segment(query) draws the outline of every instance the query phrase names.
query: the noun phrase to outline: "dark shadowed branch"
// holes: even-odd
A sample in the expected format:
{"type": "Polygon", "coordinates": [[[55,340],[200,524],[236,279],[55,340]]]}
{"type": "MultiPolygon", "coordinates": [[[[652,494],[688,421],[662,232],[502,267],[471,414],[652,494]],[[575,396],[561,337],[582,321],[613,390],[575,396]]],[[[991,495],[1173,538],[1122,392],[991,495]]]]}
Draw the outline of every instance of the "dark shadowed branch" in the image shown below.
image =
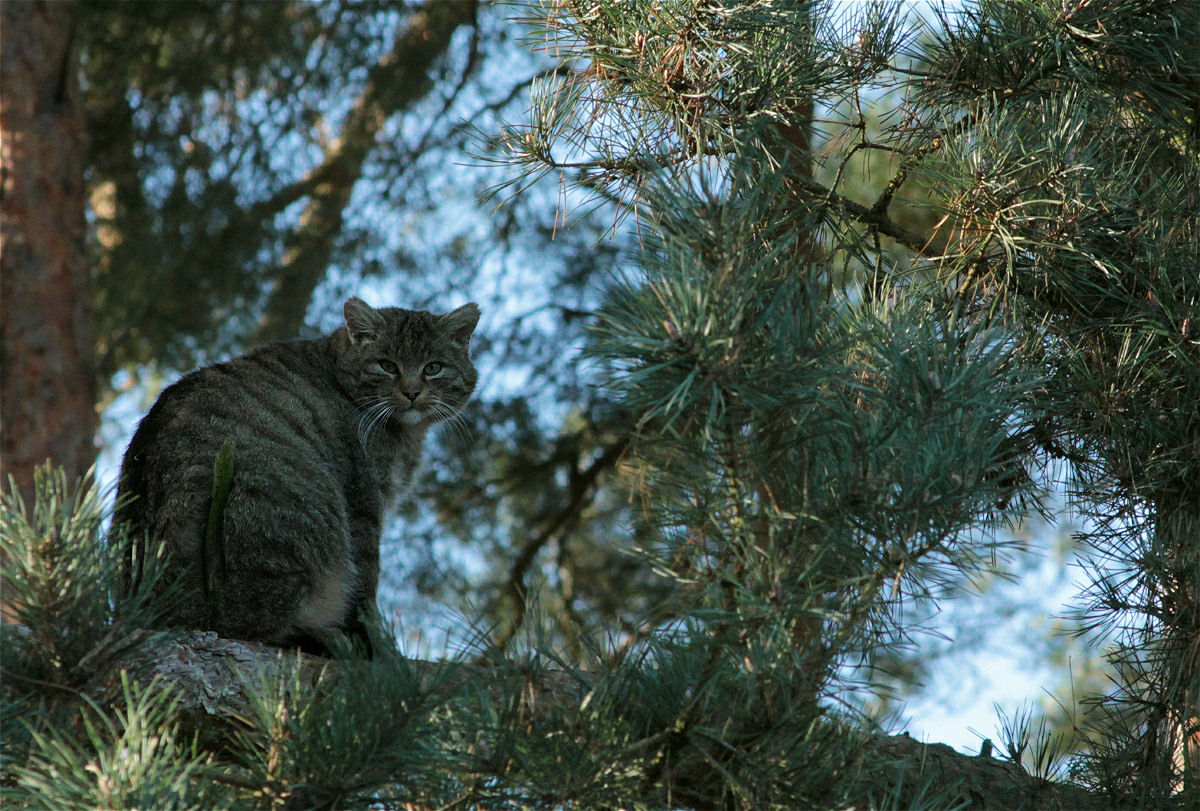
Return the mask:
{"type": "Polygon", "coordinates": [[[513,615],[493,640],[494,647],[503,651],[522,626],[527,610],[527,594],[525,578],[541,550],[564,535],[578,519],[596,493],[599,476],[617,465],[629,442],[629,438],[625,437],[613,443],[585,469],[572,471],[566,493],[566,503],[543,523],[540,531],[523,546],[519,555],[513,562],[501,598],[511,603],[513,615]]]}
{"type": "Polygon", "coordinates": [[[257,343],[293,336],[300,330],[313,292],[323,278],[343,223],[346,207],[384,123],[393,115],[424,98],[431,81],[429,73],[435,61],[444,55],[457,28],[474,23],[477,3],[428,1],[399,33],[390,51],[371,69],[367,84],[347,117],[341,133],[326,156],[324,162],[305,179],[282,190],[276,197],[259,205],[264,216],[306,196],[310,199],[295,229],[289,234],[285,256],[275,275],[267,307],[252,342],[257,343]]]}

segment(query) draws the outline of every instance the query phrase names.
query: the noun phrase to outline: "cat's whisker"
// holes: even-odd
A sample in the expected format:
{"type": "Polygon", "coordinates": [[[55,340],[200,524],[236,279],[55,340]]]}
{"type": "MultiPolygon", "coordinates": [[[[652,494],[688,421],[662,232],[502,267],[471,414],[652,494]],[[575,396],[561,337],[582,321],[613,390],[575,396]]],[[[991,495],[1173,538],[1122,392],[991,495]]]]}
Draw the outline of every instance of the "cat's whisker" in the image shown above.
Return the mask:
{"type": "Polygon", "coordinates": [[[466,420],[457,415],[456,417],[445,422],[449,428],[459,440],[462,446],[468,447],[473,444],[474,439],[466,420]]]}
{"type": "Polygon", "coordinates": [[[447,422],[453,419],[458,414],[456,410],[439,401],[435,401],[430,404],[429,409],[435,416],[439,422],[447,422]]]}
{"type": "Polygon", "coordinates": [[[462,411],[440,401],[435,401],[430,404],[430,410],[438,417],[439,421],[465,445],[471,444],[471,437],[468,425],[462,411]]]}
{"type": "Polygon", "coordinates": [[[386,407],[381,404],[378,404],[363,412],[358,419],[357,424],[358,434],[365,445],[369,441],[379,414],[386,407]]]}
{"type": "Polygon", "coordinates": [[[380,398],[380,400],[369,407],[360,415],[358,422],[358,431],[360,439],[364,446],[369,445],[373,434],[378,427],[386,422],[394,410],[394,406],[385,398],[380,398]]]}
{"type": "Polygon", "coordinates": [[[371,430],[374,431],[386,425],[396,410],[394,405],[390,402],[381,404],[378,412],[371,425],[371,430]]]}
{"type": "Polygon", "coordinates": [[[379,403],[376,403],[366,408],[358,415],[357,422],[360,432],[371,422],[380,405],[379,403]]]}
{"type": "Polygon", "coordinates": [[[360,398],[354,402],[358,407],[362,408],[364,413],[368,412],[379,405],[388,403],[390,398],[386,395],[372,395],[367,397],[360,398]]]}

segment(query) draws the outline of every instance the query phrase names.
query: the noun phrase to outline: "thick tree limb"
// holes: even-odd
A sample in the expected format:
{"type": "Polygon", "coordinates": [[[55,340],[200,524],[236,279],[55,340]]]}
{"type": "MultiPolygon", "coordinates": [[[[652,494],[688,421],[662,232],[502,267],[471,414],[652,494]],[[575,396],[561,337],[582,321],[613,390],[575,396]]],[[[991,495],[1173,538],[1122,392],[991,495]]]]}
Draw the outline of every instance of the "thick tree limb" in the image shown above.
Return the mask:
{"type": "Polygon", "coordinates": [[[348,115],[339,138],[335,141],[322,165],[304,179],[284,189],[273,198],[257,207],[256,216],[281,210],[279,202],[289,204],[308,195],[310,201],[290,236],[283,261],[275,276],[265,312],[252,342],[257,343],[293,336],[301,328],[310,298],[327,270],[351,195],[383,126],[390,117],[424,97],[430,84],[429,69],[449,46],[453,33],[461,26],[473,23],[476,10],[475,0],[456,2],[429,0],[398,34],[391,50],[371,70],[364,90],[348,115]]]}
{"type": "MultiPolygon", "coordinates": [[[[1107,807],[1105,799],[1076,788],[1034,777],[1010,761],[987,756],[967,756],[945,745],[922,743],[905,734],[890,736],[879,734],[870,741],[862,762],[893,771],[915,791],[925,780],[939,787],[955,786],[964,809],[1099,809],[1107,807]]],[[[202,734],[223,728],[245,699],[246,675],[283,666],[278,649],[224,639],[209,631],[148,643],[126,666],[137,682],[147,684],[155,678],[174,687],[180,711],[202,734]]],[[[545,670],[534,673],[516,668],[412,660],[422,684],[456,692],[467,685],[498,697],[519,690],[526,710],[536,716],[552,707],[560,710],[577,707],[587,699],[587,685],[596,679],[592,674],[545,670]]],[[[336,662],[305,656],[314,683],[324,668],[338,666],[336,662]]]]}
{"type": "MultiPolygon", "coordinates": [[[[93,318],[85,257],[84,181],[85,129],[79,99],[74,4],[41,2],[0,3],[0,73],[4,78],[4,96],[0,111],[0,323],[0,481],[14,480],[26,504],[33,504],[35,469],[51,457],[74,479],[85,477],[95,458],[94,434],[98,424],[92,345],[93,318]]],[[[0,601],[0,616],[9,619],[11,606],[0,601]]]]}

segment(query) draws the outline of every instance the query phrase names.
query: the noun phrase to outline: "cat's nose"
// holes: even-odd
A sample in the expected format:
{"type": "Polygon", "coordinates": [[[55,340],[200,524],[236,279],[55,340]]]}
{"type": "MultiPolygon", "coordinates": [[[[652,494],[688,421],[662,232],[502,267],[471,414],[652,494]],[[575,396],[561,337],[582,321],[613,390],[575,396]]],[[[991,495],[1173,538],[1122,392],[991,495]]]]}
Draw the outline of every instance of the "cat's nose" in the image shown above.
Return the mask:
{"type": "Polygon", "coordinates": [[[402,388],[400,392],[412,402],[414,402],[419,396],[421,392],[419,388],[402,388]]]}

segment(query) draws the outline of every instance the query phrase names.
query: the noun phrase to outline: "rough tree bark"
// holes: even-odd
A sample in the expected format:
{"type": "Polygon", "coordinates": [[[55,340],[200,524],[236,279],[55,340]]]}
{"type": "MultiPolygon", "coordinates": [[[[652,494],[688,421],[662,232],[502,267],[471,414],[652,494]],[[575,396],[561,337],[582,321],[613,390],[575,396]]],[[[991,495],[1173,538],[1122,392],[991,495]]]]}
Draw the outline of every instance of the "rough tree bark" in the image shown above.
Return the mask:
{"type": "Polygon", "coordinates": [[[91,311],[85,251],[85,131],[79,100],[77,52],[74,33],[75,3],[44,0],[0,2],[0,76],[4,77],[0,105],[0,337],[0,481],[6,489],[11,475],[27,504],[33,504],[33,469],[50,458],[73,478],[83,477],[94,461],[97,423],[91,311]]]}
{"type": "Polygon", "coordinates": [[[0,74],[4,78],[0,120],[0,165],[3,204],[0,305],[3,315],[0,324],[2,426],[2,473],[14,477],[28,503],[32,503],[33,469],[51,457],[72,479],[83,475],[95,460],[94,436],[97,424],[95,386],[92,368],[93,347],[85,249],[84,125],[78,98],[77,54],[73,36],[74,3],[37,0],[0,3],[0,74]]]}

